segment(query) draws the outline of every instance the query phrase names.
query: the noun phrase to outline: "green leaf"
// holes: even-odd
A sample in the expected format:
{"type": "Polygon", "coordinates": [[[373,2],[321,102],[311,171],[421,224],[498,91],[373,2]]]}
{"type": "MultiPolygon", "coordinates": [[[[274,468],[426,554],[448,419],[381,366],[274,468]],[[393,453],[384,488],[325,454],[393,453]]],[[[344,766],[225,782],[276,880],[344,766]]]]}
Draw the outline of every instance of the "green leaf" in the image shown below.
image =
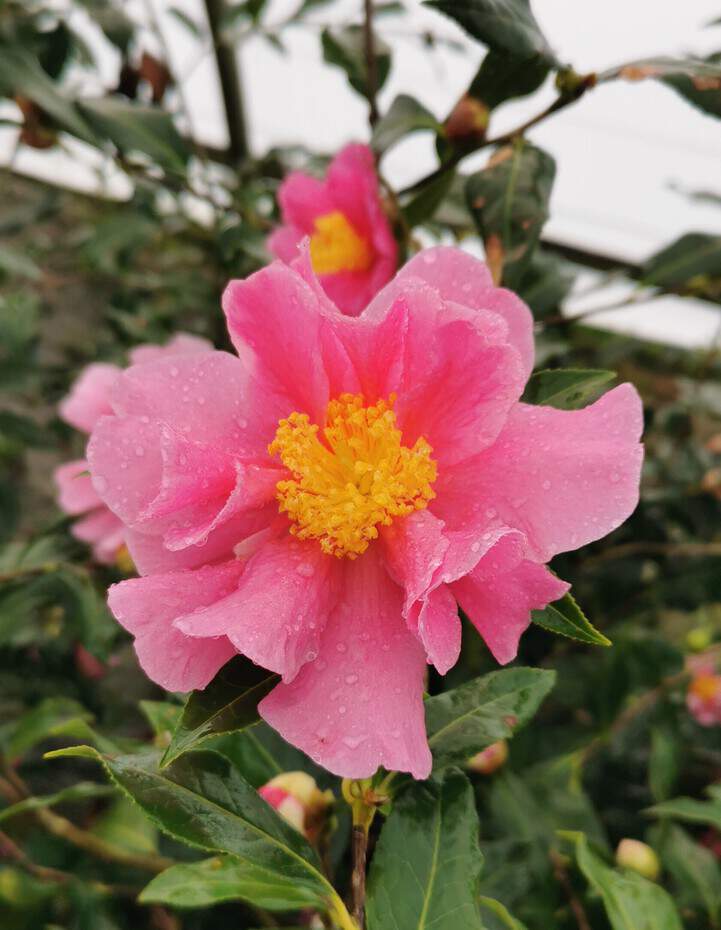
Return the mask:
{"type": "Polygon", "coordinates": [[[485,245],[487,259],[495,278],[513,289],[518,285],[537,245],[543,225],[548,217],[548,205],[555,174],[555,163],[553,157],[522,139],[496,151],[484,169],[469,176],[466,185],[467,203],[485,245]]]}
{"type": "Polygon", "coordinates": [[[0,410],[0,438],[5,441],[15,442],[22,446],[39,448],[48,446],[48,435],[46,430],[29,418],[8,410],[0,410]]]}
{"type": "Polygon", "coordinates": [[[568,838],[574,842],[577,864],[589,883],[601,896],[607,916],[613,930],[683,930],[680,918],[672,900],[664,889],[630,870],[619,871],[609,867],[591,850],[584,834],[569,834],[568,838]]]}
{"type": "Polygon", "coordinates": [[[229,853],[246,863],[274,874],[294,888],[299,896],[304,896],[305,906],[331,910],[340,906],[337,896],[323,874],[317,854],[304,837],[282,819],[237,772],[228,760],[218,754],[199,751],[186,755],[164,769],[158,770],[156,753],[114,757],[101,754],[89,747],[75,747],[53,753],[51,757],[68,756],[94,758],[102,762],[113,781],[129,796],[160,829],[180,842],[213,853],[229,853]]]}
{"type": "Polygon", "coordinates": [[[179,908],[192,908],[207,907],[229,901],[242,900],[268,910],[299,910],[308,907],[308,896],[304,888],[298,888],[283,876],[248,861],[242,861],[230,856],[217,856],[203,861],[173,866],[158,875],[141,892],[139,902],[146,904],[162,904],[179,908]]]}
{"type": "Polygon", "coordinates": [[[465,775],[452,770],[442,778],[414,784],[399,795],[382,830],[369,872],[366,910],[369,930],[422,930],[432,926],[438,930],[482,930],[476,897],[482,857],[478,843],[479,827],[472,788],[465,775]]]}
{"type": "Polygon", "coordinates": [[[694,278],[701,276],[721,277],[721,236],[714,236],[703,233],[687,233],[649,258],[642,268],[643,281],[647,284],[668,288],[680,288],[694,278]]]}
{"type": "Polygon", "coordinates": [[[679,773],[680,764],[679,753],[681,748],[674,735],[668,728],[654,727],[651,734],[651,748],[649,758],[649,770],[648,774],[649,786],[655,800],[661,802],[667,800],[670,796],[679,773]]]}
{"type": "Polygon", "coordinates": [[[388,111],[378,122],[373,132],[371,145],[376,152],[380,154],[384,153],[406,136],[412,133],[423,130],[430,130],[436,133],[441,132],[441,127],[433,114],[414,98],[404,93],[395,98],[388,111]]]}
{"type": "Polygon", "coordinates": [[[549,406],[564,410],[572,410],[581,408],[595,400],[609,383],[616,378],[616,372],[604,370],[559,369],[536,371],[528,381],[522,400],[526,403],[549,406]]]}
{"type": "Polygon", "coordinates": [[[57,123],[58,127],[91,144],[96,144],[96,138],[92,128],[79,111],[75,104],[60,92],[53,81],[43,70],[37,60],[25,48],[0,41],[0,96],[12,96],[19,94],[27,97],[40,107],[57,123]]]}
{"type": "MultiPolygon", "coordinates": [[[[364,48],[363,29],[359,26],[348,26],[341,29],[324,29],[321,37],[324,60],[329,64],[339,66],[344,70],[351,85],[357,92],[364,96],[368,96],[368,80],[364,48]]],[[[391,51],[388,45],[376,37],[375,45],[376,57],[376,91],[381,89],[390,71],[391,59],[391,51]]]]}
{"type": "Polygon", "coordinates": [[[10,735],[6,749],[8,757],[12,759],[20,757],[37,744],[59,735],[74,735],[77,739],[86,735],[82,726],[92,720],[92,715],[78,702],[69,698],[58,697],[46,699],[19,719],[10,735]]]}
{"type": "Polygon", "coordinates": [[[262,721],[239,732],[234,732],[213,738],[204,746],[227,756],[247,781],[255,787],[260,787],[277,775],[288,771],[303,770],[314,776],[317,780],[321,779],[324,772],[299,750],[284,741],[277,732],[262,721]]]}
{"type": "Polygon", "coordinates": [[[151,727],[156,738],[169,740],[179,723],[183,708],[179,704],[162,701],[141,700],[139,704],[140,708],[151,727]]]}
{"type": "Polygon", "coordinates": [[[566,593],[561,599],[541,610],[535,610],[531,612],[532,621],[538,625],[551,632],[588,644],[608,647],[613,644],[609,639],[593,627],[570,593],[566,593]]]}
{"type": "Polygon", "coordinates": [[[496,926],[504,928],[508,930],[526,930],[526,926],[512,916],[504,905],[498,900],[480,895],[479,902],[482,910],[488,910],[496,921],[485,928],[491,930],[496,926]]]}
{"type": "Polygon", "coordinates": [[[461,763],[497,740],[509,737],[531,719],[555,683],[555,671],[521,667],[501,670],[472,680],[455,689],[430,698],[425,702],[426,722],[429,744],[433,753],[435,771],[456,763],[461,763]]]}
{"type": "Polygon", "coordinates": [[[557,61],[531,10],[529,0],[426,0],[426,4],[445,14],[462,26],[472,37],[479,40],[493,50],[523,59],[538,57],[544,59],[551,65],[556,65],[557,61]]]}
{"type": "Polygon", "coordinates": [[[675,898],[680,907],[687,909],[703,908],[711,926],[718,927],[721,922],[721,866],[712,851],[695,842],[687,832],[680,827],[670,824],[663,824],[656,834],[657,838],[654,844],[660,855],[663,866],[672,876],[676,894],[675,898]]]}
{"type": "Polygon", "coordinates": [[[667,57],[650,58],[628,63],[620,69],[619,76],[628,80],[656,79],[670,87],[690,103],[708,115],[721,117],[721,55],[717,53],[705,59],[694,58],[678,59],[667,57]]]}
{"type": "Polygon", "coordinates": [[[79,108],[99,135],[108,138],[123,155],[140,152],[168,171],[178,174],[183,174],[190,155],[187,145],[177,130],[169,113],[157,107],[142,105],[121,97],[110,96],[96,99],[85,99],[79,102],[79,108]]]}
{"type": "Polygon", "coordinates": [[[72,803],[100,797],[105,797],[115,791],[112,787],[91,782],[80,782],[69,787],[48,795],[30,797],[0,810],[0,823],[18,815],[30,811],[56,806],[63,803],[72,803]]]}
{"type": "Polygon", "coordinates": [[[129,801],[126,796],[121,796],[111,805],[93,825],[91,832],[110,844],[132,852],[143,854],[157,852],[157,831],[154,825],[137,806],[129,801]]]}
{"type": "Polygon", "coordinates": [[[177,20],[179,22],[196,38],[201,38],[202,32],[197,23],[185,12],[181,9],[175,6],[168,9],[167,13],[177,20]]]}
{"type": "Polygon", "coordinates": [[[470,85],[468,93],[475,99],[481,102],[489,111],[509,100],[529,95],[539,88],[549,73],[550,65],[547,59],[541,56],[522,58],[503,52],[491,50],[485,56],[478,71],[470,85]]]}
{"type": "Polygon", "coordinates": [[[245,729],[258,721],[257,704],[279,680],[277,676],[262,669],[240,656],[225,665],[205,690],[191,692],[162,761],[162,765],[168,764],[192,748],[196,748],[204,741],[212,737],[245,729]]]}
{"type": "Polygon", "coordinates": [[[431,220],[443,202],[453,186],[456,175],[455,170],[447,170],[440,175],[432,179],[415,192],[411,199],[402,205],[402,210],[407,223],[411,228],[431,220]]]}
{"type": "Polygon", "coordinates": [[[17,251],[6,246],[0,247],[0,272],[11,276],[22,277],[32,281],[37,281],[41,276],[41,272],[37,265],[25,253],[17,251]]]}
{"type": "Polygon", "coordinates": [[[552,313],[559,314],[562,303],[572,289],[577,274],[571,263],[538,248],[534,253],[529,264],[524,273],[518,294],[531,309],[535,318],[541,320],[552,313]]]}
{"type": "Polygon", "coordinates": [[[680,797],[657,804],[647,809],[646,813],[655,817],[673,819],[696,824],[705,824],[721,830],[721,797],[713,794],[712,787],[705,790],[710,796],[709,800],[703,801],[688,797],[680,797]]]}

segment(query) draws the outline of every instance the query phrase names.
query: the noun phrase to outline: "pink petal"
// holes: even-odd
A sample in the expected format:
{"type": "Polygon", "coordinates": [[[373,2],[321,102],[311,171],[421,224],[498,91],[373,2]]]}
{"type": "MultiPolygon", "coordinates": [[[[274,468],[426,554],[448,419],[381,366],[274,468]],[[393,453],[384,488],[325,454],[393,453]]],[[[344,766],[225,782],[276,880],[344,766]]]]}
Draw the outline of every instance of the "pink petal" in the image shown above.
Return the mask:
{"type": "Polygon", "coordinates": [[[490,311],[504,318],[508,325],[510,342],[518,351],[523,363],[524,379],[530,375],[534,363],[533,318],[527,306],[512,291],[494,286],[489,271],[484,263],[458,248],[441,246],[422,251],[408,261],[398,274],[397,281],[400,282],[407,278],[420,278],[436,289],[443,299],[472,309],[490,311]]]}
{"type": "Polygon", "coordinates": [[[328,192],[325,182],[299,171],[293,171],[285,178],[278,191],[278,200],[283,218],[285,223],[296,227],[304,234],[311,234],[314,230],[314,221],[317,216],[329,213],[337,209],[328,192]]]}
{"type": "Polygon", "coordinates": [[[124,526],[113,513],[103,506],[90,512],[87,516],[73,524],[70,529],[71,534],[79,540],[92,546],[93,554],[96,561],[105,564],[111,564],[115,561],[118,551],[124,544],[124,526]]]}
{"type": "Polygon", "coordinates": [[[294,226],[287,225],[279,227],[270,234],[266,241],[266,247],[270,254],[275,257],[288,264],[294,261],[298,256],[299,247],[304,235],[302,231],[294,226]]]}
{"type": "Polygon", "coordinates": [[[555,576],[544,566],[524,559],[524,542],[520,534],[509,534],[500,540],[479,562],[473,572],[451,585],[451,590],[462,608],[482,636],[497,661],[502,664],[512,661],[517,654],[520,637],[530,623],[530,610],[542,608],[565,594],[571,586],[555,576]]]}
{"type": "Polygon", "coordinates": [[[167,356],[125,370],[115,386],[112,401],[114,411],[120,415],[135,416],[168,424],[172,429],[195,442],[207,444],[236,455],[256,455],[265,457],[278,420],[288,410],[273,406],[271,397],[265,395],[263,405],[257,402],[257,389],[238,358],[226,352],[209,351],[167,356]]]}
{"type": "Polygon", "coordinates": [[[638,441],[643,427],[642,404],[632,385],[624,384],[607,393],[591,406],[575,411],[517,404],[494,445],[464,467],[455,478],[467,490],[468,500],[495,512],[504,524],[522,531],[528,537],[530,558],[544,563],[557,553],[577,548],[602,537],[620,525],[633,511],[638,501],[643,450],[638,441]]]}
{"type": "Polygon", "coordinates": [[[410,606],[428,591],[434,574],[441,564],[449,544],[444,532],[444,523],[426,509],[394,521],[390,526],[382,528],[380,536],[386,565],[391,576],[404,590],[404,615],[409,610],[410,606]]]}
{"type": "Polygon", "coordinates": [[[179,572],[124,581],[110,588],[108,602],[111,610],[120,623],[135,637],[135,647],[141,666],[151,679],[169,691],[186,691],[205,687],[224,664],[236,653],[226,637],[199,639],[187,637],[173,626],[173,620],[189,610],[200,609],[226,597],[235,589],[243,569],[242,564],[235,560],[224,564],[209,566],[193,571],[179,572]]]}
{"type": "Polygon", "coordinates": [[[326,366],[344,374],[349,383],[354,375],[340,341],[330,323],[327,305],[322,303],[296,270],[278,261],[242,281],[231,281],[223,296],[223,307],[227,317],[230,334],[241,358],[249,358],[254,363],[259,392],[267,405],[269,396],[283,398],[285,405],[284,416],[295,410],[307,413],[313,422],[322,422],[329,397],[329,386],[326,366]]]}
{"type": "MultiPolygon", "coordinates": [[[[334,305],[345,314],[355,317],[361,314],[381,286],[375,283],[374,264],[369,271],[341,272],[330,274],[320,275],[319,279],[325,292],[334,305]]],[[[394,267],[381,283],[386,282],[392,275],[394,267]]]]}
{"type": "Polygon", "coordinates": [[[401,619],[402,592],[388,577],[373,547],[356,561],[343,563],[345,583],[340,601],[324,632],[318,659],[304,666],[291,684],[280,684],[258,705],[262,716],[280,734],[334,774],[352,778],[370,777],[380,765],[390,770],[411,772],[417,779],[429,776],[432,758],[426,741],[422,694],[425,662],[422,649],[401,619]]]}
{"type": "Polygon", "coordinates": [[[178,629],[190,636],[227,636],[236,648],[257,664],[281,674],[286,681],[292,681],[303,665],[317,658],[321,634],[337,597],[336,578],[339,568],[338,561],[326,555],[314,541],[303,542],[286,533],[281,538],[267,542],[249,560],[236,592],[204,609],[180,618],[175,622],[178,629]]]}
{"type": "Polygon", "coordinates": [[[89,467],[86,460],[82,459],[68,462],[58,467],[54,473],[54,480],[59,492],[58,497],[59,506],[66,514],[74,515],[86,512],[102,505],[102,501],[93,487],[90,475],[86,473],[89,467]]]}
{"type": "Polygon", "coordinates": [[[98,419],[102,416],[111,413],[110,399],[111,391],[121,370],[115,364],[95,363],[85,368],[73,385],[69,394],[59,405],[59,415],[66,422],[82,432],[90,433],[98,419]]]}
{"type": "Polygon", "coordinates": [[[148,344],[135,347],[129,354],[131,364],[142,364],[160,359],[179,355],[203,353],[215,350],[211,342],[201,337],[181,332],[172,337],[169,342],[162,346],[148,344]]]}
{"type": "Polygon", "coordinates": [[[414,617],[418,636],[425,649],[428,662],[434,665],[440,674],[444,674],[456,664],[461,651],[461,624],[455,599],[447,585],[443,584],[437,587],[415,604],[411,616],[414,617]]]}

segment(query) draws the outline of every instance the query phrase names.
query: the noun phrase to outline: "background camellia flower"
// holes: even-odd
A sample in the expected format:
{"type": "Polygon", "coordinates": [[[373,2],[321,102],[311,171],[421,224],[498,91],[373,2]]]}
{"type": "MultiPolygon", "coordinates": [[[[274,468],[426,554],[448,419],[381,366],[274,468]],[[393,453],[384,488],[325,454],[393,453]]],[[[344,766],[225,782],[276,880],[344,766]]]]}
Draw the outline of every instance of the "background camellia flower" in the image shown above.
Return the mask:
{"type": "MultiPolygon", "coordinates": [[[[90,545],[97,562],[110,565],[117,560],[124,547],[124,530],[122,522],[103,502],[93,487],[86,459],[77,459],[59,466],[53,474],[58,493],[58,504],[65,514],[81,517],[71,526],[71,532],[77,539],[90,545]]],[[[122,369],[117,365],[98,363],[85,368],[73,385],[69,393],[59,404],[58,412],[61,419],[81,432],[89,434],[98,420],[104,415],[112,413],[110,402],[111,390],[122,369]]],[[[182,333],[177,335],[165,346],[146,345],[137,347],[129,354],[132,365],[174,355],[209,351],[213,346],[204,339],[182,333]]]]}
{"type": "Polygon", "coordinates": [[[688,709],[697,722],[703,726],[714,726],[721,725],[721,677],[711,662],[698,661],[692,664],[693,676],[687,691],[686,702],[688,709]]]}
{"type": "Polygon", "coordinates": [[[376,294],[393,276],[397,267],[397,245],[381,202],[373,154],[368,145],[352,144],[342,149],[329,166],[325,180],[321,181],[302,172],[292,172],[280,185],[278,197],[284,224],[268,237],[268,249],[276,257],[289,263],[297,259],[299,246],[306,236],[310,236],[310,259],[326,293],[343,313],[358,315],[376,294]]]}
{"type": "Polygon", "coordinates": [[[260,713],[281,735],[337,775],[369,778],[379,766],[425,778],[432,768],[422,709],[425,663],[445,673],[458,659],[461,640],[459,603],[500,663],[512,661],[533,608],[541,608],[569,590],[544,564],[556,554],[582,546],[616,528],[637,506],[641,460],[642,407],[634,387],[622,384],[585,409],[570,412],[518,402],[533,365],[532,317],[514,293],[494,287],[485,265],[459,250],[439,247],[417,255],[357,318],[341,315],[320,287],[306,254],[292,267],[278,262],[228,287],[222,300],[238,358],[222,351],[162,359],[131,367],[112,385],[112,415],[98,420],[87,451],[95,490],[127,528],[127,544],[142,576],[111,587],[108,601],[116,617],[132,634],[145,673],[170,691],[203,688],[236,651],[283,678],[259,706],[260,713]]]}

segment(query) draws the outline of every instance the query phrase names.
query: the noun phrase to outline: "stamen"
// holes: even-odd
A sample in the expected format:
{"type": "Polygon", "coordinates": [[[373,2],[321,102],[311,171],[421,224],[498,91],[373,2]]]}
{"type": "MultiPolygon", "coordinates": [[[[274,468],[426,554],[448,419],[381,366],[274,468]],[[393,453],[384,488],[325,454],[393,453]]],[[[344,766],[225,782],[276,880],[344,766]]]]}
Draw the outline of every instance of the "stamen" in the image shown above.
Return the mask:
{"type": "Polygon", "coordinates": [[[366,271],[372,263],[373,255],[371,247],[367,240],[359,235],[341,211],[335,211],[318,217],[314,221],[315,230],[310,241],[310,255],[313,268],[317,274],[332,274],[345,271],[366,271]]]}

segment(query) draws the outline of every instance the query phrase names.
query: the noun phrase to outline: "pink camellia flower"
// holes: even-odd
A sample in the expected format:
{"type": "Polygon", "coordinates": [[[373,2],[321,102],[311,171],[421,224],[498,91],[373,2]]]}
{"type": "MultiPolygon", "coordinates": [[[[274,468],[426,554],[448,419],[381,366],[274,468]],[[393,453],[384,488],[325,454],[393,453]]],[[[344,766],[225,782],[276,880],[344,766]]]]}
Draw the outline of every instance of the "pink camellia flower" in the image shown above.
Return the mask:
{"type": "Polygon", "coordinates": [[[703,726],[721,726],[721,677],[712,663],[702,661],[694,663],[692,668],[693,674],[686,696],[686,703],[689,711],[699,724],[703,726]]]}
{"type": "Polygon", "coordinates": [[[427,777],[432,764],[424,727],[423,692],[426,661],[444,673],[457,661],[461,643],[459,603],[500,663],[512,661],[531,612],[558,598],[569,588],[543,564],[557,554],[583,545],[617,528],[637,504],[641,461],[642,407],[634,387],[622,384],[585,409],[570,412],[518,402],[533,365],[532,317],[514,293],[494,287],[485,265],[457,249],[436,247],[414,257],[358,318],[341,315],[320,288],[306,253],[293,268],[278,262],[241,281],[231,281],[222,300],[238,357],[220,351],[132,366],[115,383],[111,400],[114,414],[98,421],[87,450],[94,487],[127,528],[127,542],[141,577],[112,586],[108,599],[115,616],[135,637],[136,651],[147,674],[170,691],[204,687],[236,651],[283,678],[259,706],[262,717],[286,738],[336,775],[368,778],[379,766],[427,777]]]}
{"type": "MultiPolygon", "coordinates": [[[[71,526],[72,535],[91,546],[94,557],[100,563],[113,564],[124,547],[124,529],[122,521],[106,507],[92,485],[88,471],[88,463],[84,458],[64,463],[55,470],[54,479],[58,492],[58,504],[65,514],[82,517],[71,526]]],[[[95,363],[85,368],[73,385],[70,392],[59,405],[59,417],[82,433],[90,433],[96,423],[102,416],[113,413],[110,403],[111,388],[123,369],[113,364],[95,363]]],[[[213,346],[205,340],[188,334],[178,334],[165,346],[146,345],[137,347],[130,354],[130,362],[134,364],[162,357],[210,350],[213,346]]]]}
{"type": "Polygon", "coordinates": [[[325,180],[321,181],[302,172],[291,172],[281,185],[278,194],[284,225],[271,234],[267,243],[269,252],[289,264],[298,257],[298,248],[305,237],[310,236],[310,257],[313,268],[328,296],[342,312],[354,316],[359,314],[376,294],[393,276],[397,267],[397,245],[381,203],[372,150],[364,145],[352,144],[345,147],[331,162],[325,180]]]}

